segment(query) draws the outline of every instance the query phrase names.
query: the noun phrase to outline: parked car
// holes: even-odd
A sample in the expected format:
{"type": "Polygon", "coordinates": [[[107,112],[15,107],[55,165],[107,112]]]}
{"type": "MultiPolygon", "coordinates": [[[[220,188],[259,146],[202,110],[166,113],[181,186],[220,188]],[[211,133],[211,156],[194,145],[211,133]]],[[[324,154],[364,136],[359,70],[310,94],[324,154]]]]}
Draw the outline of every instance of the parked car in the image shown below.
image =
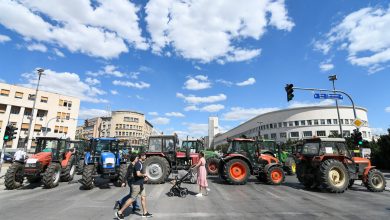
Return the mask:
{"type": "Polygon", "coordinates": [[[13,156],[9,153],[5,153],[3,159],[5,163],[12,163],[13,161],[13,156]]]}

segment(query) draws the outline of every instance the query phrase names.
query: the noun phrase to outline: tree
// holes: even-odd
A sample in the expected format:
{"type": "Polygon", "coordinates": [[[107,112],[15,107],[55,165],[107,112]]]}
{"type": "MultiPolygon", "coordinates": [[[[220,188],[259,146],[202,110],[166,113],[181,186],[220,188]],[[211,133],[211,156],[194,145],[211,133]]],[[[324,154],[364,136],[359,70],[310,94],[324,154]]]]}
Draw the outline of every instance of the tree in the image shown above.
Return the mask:
{"type": "Polygon", "coordinates": [[[390,158],[390,127],[388,130],[388,134],[386,135],[381,135],[377,142],[373,141],[370,145],[371,151],[371,156],[373,164],[379,168],[386,169],[390,169],[390,162],[389,164],[390,158]]]}

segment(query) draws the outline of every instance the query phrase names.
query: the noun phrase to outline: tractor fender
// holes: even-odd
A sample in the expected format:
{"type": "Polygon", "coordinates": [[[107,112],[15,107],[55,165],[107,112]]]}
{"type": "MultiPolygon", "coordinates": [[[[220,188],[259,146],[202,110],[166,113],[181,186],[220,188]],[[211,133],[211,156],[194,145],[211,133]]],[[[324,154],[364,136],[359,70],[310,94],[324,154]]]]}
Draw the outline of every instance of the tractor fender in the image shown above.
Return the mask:
{"type": "Polygon", "coordinates": [[[263,154],[267,154],[270,155],[274,157],[276,157],[276,155],[271,151],[267,150],[263,150],[259,153],[263,154]]]}
{"type": "Polygon", "coordinates": [[[86,152],[85,155],[84,160],[84,164],[87,165],[94,164],[94,161],[92,159],[91,152],[86,152]]]}
{"type": "Polygon", "coordinates": [[[264,171],[267,172],[270,168],[275,166],[283,168],[282,167],[282,165],[278,163],[270,163],[268,164],[264,167],[264,171]]]}
{"type": "Polygon", "coordinates": [[[364,170],[362,178],[362,182],[366,183],[368,179],[368,175],[369,171],[375,168],[377,166],[366,166],[368,167],[364,168],[364,170]]]}
{"type": "Polygon", "coordinates": [[[253,174],[253,168],[252,164],[248,158],[243,156],[244,155],[238,154],[233,154],[226,157],[222,158],[221,158],[219,163],[219,167],[223,164],[228,162],[229,161],[233,159],[240,159],[245,161],[248,165],[250,169],[250,173],[253,174]]]}

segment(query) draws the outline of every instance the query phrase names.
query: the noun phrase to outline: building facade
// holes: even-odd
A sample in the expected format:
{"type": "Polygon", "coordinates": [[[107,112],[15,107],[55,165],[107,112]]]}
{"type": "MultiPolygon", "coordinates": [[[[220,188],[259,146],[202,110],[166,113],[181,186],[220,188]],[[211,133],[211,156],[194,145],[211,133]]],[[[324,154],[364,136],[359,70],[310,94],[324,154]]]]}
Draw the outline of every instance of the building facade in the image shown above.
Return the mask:
{"type": "Polygon", "coordinates": [[[153,131],[153,125],[145,119],[145,114],[133,111],[112,111],[111,116],[109,117],[98,117],[86,120],[83,126],[78,126],[78,135],[76,135],[82,139],[87,139],[101,137],[115,137],[121,140],[126,142],[130,145],[137,146],[146,145],[148,140],[149,136],[151,136],[153,131]]]}
{"type": "Polygon", "coordinates": [[[208,148],[213,148],[214,146],[214,139],[215,135],[219,133],[219,128],[218,117],[209,117],[208,126],[208,144],[205,146],[208,146],[208,148]]]}
{"type": "MultiPolygon", "coordinates": [[[[80,100],[77,98],[50,92],[42,91],[38,91],[35,109],[32,113],[33,104],[35,97],[35,90],[28,88],[4,83],[0,83],[0,137],[4,136],[5,129],[8,123],[13,124],[17,129],[16,139],[13,140],[6,143],[6,148],[14,150],[18,147],[24,147],[26,141],[26,137],[28,136],[33,140],[37,137],[43,136],[69,138],[74,139],[75,137],[80,104],[80,100]],[[28,132],[31,118],[32,120],[32,126],[29,135],[28,132]]],[[[35,146],[34,141],[30,141],[28,149],[35,146]]],[[[3,145],[3,138],[0,138],[0,144],[3,145]]]]}
{"type": "MultiPolygon", "coordinates": [[[[335,106],[312,106],[310,107],[290,108],[266,113],[258,116],[234,128],[223,134],[218,135],[215,139],[214,142],[216,146],[226,143],[228,138],[240,137],[240,136],[244,135],[250,138],[259,139],[272,139],[279,142],[285,142],[288,140],[296,140],[313,137],[327,137],[332,134],[336,135],[340,134],[339,123],[341,123],[344,137],[349,137],[356,127],[352,125],[354,118],[353,109],[349,106],[339,106],[340,112],[340,122],[339,122],[335,106]]],[[[360,130],[364,139],[367,140],[371,140],[372,136],[371,129],[369,128],[367,112],[366,108],[357,107],[356,109],[357,117],[363,121],[364,123],[360,130]]]]}

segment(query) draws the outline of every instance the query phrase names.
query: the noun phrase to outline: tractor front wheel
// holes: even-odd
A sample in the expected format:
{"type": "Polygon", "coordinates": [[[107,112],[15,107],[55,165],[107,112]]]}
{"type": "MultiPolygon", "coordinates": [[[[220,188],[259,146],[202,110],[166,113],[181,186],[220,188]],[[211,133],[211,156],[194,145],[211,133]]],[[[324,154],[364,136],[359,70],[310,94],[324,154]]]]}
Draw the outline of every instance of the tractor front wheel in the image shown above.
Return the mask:
{"type": "Polygon", "coordinates": [[[374,192],[383,192],[386,186],[386,181],[384,177],[383,173],[376,169],[373,169],[368,172],[368,176],[367,181],[365,184],[365,185],[369,191],[374,192]]]}
{"type": "Polygon", "coordinates": [[[47,188],[53,188],[57,186],[58,186],[60,180],[61,170],[61,165],[58,163],[54,163],[52,162],[43,174],[43,183],[46,189],[47,188]]]}
{"type": "Polygon", "coordinates": [[[250,176],[250,170],[248,165],[244,160],[238,159],[232,159],[226,163],[224,168],[225,176],[227,177],[226,179],[230,184],[237,185],[245,185],[250,176]]]}
{"type": "Polygon", "coordinates": [[[76,166],[74,162],[74,156],[71,156],[69,160],[68,161],[67,165],[63,171],[61,175],[61,181],[65,182],[69,182],[69,181],[73,180],[75,174],[76,168],[76,166]]]}
{"type": "Polygon", "coordinates": [[[206,165],[207,173],[210,175],[217,175],[218,173],[218,168],[219,160],[216,158],[209,158],[208,160],[207,158],[206,165]]]}
{"type": "Polygon", "coordinates": [[[284,181],[285,177],[284,172],[282,168],[277,166],[274,166],[269,169],[268,168],[266,179],[268,184],[273,185],[279,185],[284,181]]]}
{"type": "Polygon", "coordinates": [[[289,156],[286,160],[285,165],[285,167],[284,167],[288,176],[289,175],[291,176],[296,174],[296,163],[294,159],[290,157],[289,156]]]}
{"type": "Polygon", "coordinates": [[[121,187],[123,183],[127,182],[126,181],[127,165],[125,164],[120,164],[119,170],[118,177],[115,183],[115,184],[117,187],[121,187]]]}
{"type": "Polygon", "coordinates": [[[168,162],[165,158],[158,156],[150,156],[152,157],[148,157],[144,163],[145,169],[146,169],[146,173],[148,176],[148,183],[155,184],[157,184],[164,183],[167,178],[169,174],[170,166],[168,162]]]}
{"type": "Polygon", "coordinates": [[[83,173],[84,164],[84,160],[82,159],[81,158],[78,162],[77,170],[77,174],[79,175],[83,173]]]}
{"type": "Polygon", "coordinates": [[[8,169],[5,175],[5,179],[4,181],[6,189],[10,190],[18,188],[22,185],[24,179],[23,175],[23,171],[24,167],[22,163],[16,162],[14,162],[8,169]]]}
{"type": "Polygon", "coordinates": [[[93,188],[94,186],[94,180],[93,176],[95,171],[95,166],[93,165],[86,165],[83,170],[82,179],[81,178],[81,183],[83,186],[83,188],[89,190],[93,188]]]}
{"type": "Polygon", "coordinates": [[[344,165],[340,161],[332,159],[329,159],[322,162],[320,168],[321,185],[328,191],[334,193],[343,193],[347,188],[349,184],[349,175],[344,165]]]}

